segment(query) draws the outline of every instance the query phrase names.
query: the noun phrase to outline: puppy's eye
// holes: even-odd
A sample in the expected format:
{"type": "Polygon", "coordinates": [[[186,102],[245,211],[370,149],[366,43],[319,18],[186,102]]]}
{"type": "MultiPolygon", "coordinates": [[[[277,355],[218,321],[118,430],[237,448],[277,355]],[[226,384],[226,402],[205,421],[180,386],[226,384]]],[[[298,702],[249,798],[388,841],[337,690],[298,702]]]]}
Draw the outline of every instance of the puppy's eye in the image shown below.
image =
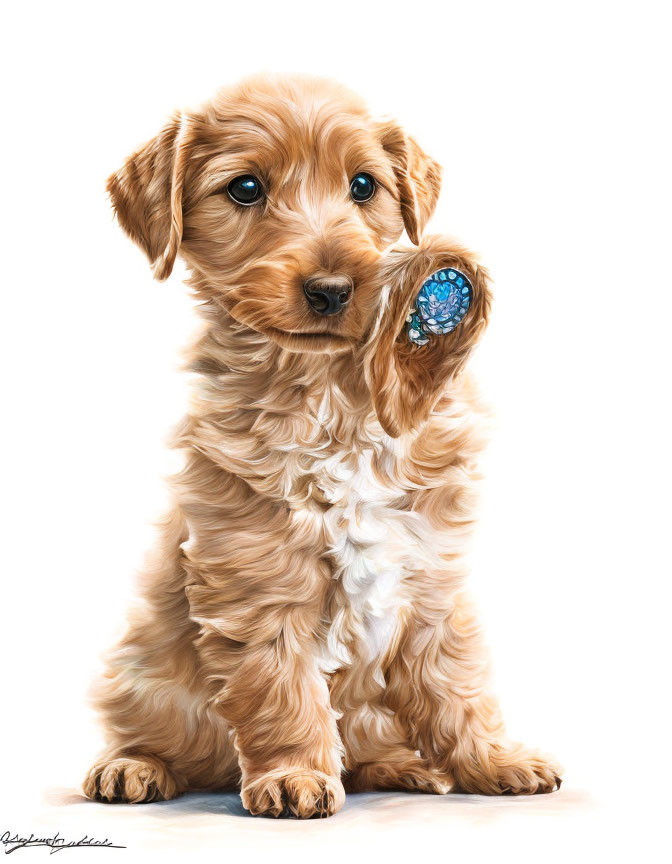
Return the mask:
{"type": "Polygon", "coordinates": [[[236,178],[229,183],[227,187],[228,194],[232,200],[239,204],[246,206],[254,204],[261,200],[263,196],[263,190],[261,185],[257,178],[252,175],[243,175],[236,178]]]}
{"type": "Polygon", "coordinates": [[[376,184],[374,179],[369,173],[358,173],[352,178],[350,186],[350,192],[352,200],[358,203],[365,202],[372,198],[376,188],[376,184]]]}

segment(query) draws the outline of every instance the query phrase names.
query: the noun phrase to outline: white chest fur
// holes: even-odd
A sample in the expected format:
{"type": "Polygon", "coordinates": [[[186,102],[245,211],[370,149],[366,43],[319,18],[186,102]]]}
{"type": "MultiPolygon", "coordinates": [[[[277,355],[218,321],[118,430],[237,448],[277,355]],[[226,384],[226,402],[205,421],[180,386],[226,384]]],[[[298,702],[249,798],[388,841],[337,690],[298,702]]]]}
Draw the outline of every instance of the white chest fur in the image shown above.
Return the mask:
{"type": "MultiPolygon", "coordinates": [[[[421,520],[417,514],[394,505],[404,495],[383,469],[374,470],[374,449],[363,449],[357,456],[350,452],[336,455],[324,460],[315,478],[330,506],[323,516],[325,530],[334,567],[334,577],[339,580],[341,604],[333,616],[321,664],[324,672],[331,672],[353,661],[347,646],[355,638],[358,656],[371,663],[373,676],[383,684],[381,665],[398,625],[399,613],[405,602],[404,581],[422,562],[421,520]]],[[[382,461],[395,459],[393,453],[380,450],[382,461]]]]}

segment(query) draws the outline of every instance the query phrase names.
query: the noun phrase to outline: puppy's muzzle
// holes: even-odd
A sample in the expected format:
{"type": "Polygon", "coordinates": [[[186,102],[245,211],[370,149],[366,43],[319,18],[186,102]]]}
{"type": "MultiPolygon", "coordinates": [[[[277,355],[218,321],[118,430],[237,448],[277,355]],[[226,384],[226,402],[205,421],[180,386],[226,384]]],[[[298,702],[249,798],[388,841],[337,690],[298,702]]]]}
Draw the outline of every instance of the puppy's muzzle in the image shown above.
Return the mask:
{"type": "Polygon", "coordinates": [[[316,277],[306,280],[303,285],[303,290],[309,304],[314,311],[323,316],[330,316],[340,313],[349,301],[354,287],[352,278],[344,276],[328,276],[324,277],[316,277]]]}

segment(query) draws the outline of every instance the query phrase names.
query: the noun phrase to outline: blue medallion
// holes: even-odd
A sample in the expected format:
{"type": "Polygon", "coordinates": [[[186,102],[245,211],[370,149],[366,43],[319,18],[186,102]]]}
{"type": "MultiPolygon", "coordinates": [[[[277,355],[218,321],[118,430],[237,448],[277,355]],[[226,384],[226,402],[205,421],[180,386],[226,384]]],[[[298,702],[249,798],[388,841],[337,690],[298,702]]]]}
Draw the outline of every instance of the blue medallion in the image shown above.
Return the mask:
{"type": "Polygon", "coordinates": [[[407,330],[410,341],[418,345],[428,344],[430,335],[445,335],[455,329],[462,321],[469,307],[472,297],[472,285],[465,274],[453,268],[445,268],[435,272],[423,284],[417,296],[415,305],[410,311],[407,321],[407,330]]]}

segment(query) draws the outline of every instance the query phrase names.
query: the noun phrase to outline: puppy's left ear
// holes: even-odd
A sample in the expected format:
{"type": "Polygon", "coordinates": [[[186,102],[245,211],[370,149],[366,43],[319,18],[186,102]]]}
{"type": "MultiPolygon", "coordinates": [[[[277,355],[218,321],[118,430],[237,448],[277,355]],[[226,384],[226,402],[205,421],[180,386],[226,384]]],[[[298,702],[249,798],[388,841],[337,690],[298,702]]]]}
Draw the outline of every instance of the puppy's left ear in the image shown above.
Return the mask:
{"type": "Polygon", "coordinates": [[[378,419],[385,432],[393,437],[415,430],[425,422],[443,395],[448,392],[451,383],[461,372],[487,324],[491,300],[487,271],[478,265],[473,255],[467,250],[441,237],[431,237],[424,240],[418,250],[392,250],[384,261],[381,277],[383,289],[378,315],[362,351],[361,357],[364,374],[378,419]],[[471,280],[472,299],[465,317],[455,330],[443,336],[431,336],[428,344],[421,346],[411,343],[406,330],[406,319],[424,281],[436,270],[452,266],[461,271],[471,280]]]}
{"type": "Polygon", "coordinates": [[[437,162],[427,155],[413,138],[407,135],[395,121],[384,121],[378,124],[377,130],[380,142],[391,160],[397,184],[403,221],[408,236],[414,244],[418,245],[421,235],[437,204],[441,182],[441,167],[437,162]]]}
{"type": "Polygon", "coordinates": [[[176,115],[158,135],[127,159],[123,167],[107,180],[107,189],[120,224],[130,238],[142,248],[152,265],[154,277],[163,282],[170,275],[182,239],[183,223],[182,200],[188,155],[189,125],[185,115],[176,115]]]}

